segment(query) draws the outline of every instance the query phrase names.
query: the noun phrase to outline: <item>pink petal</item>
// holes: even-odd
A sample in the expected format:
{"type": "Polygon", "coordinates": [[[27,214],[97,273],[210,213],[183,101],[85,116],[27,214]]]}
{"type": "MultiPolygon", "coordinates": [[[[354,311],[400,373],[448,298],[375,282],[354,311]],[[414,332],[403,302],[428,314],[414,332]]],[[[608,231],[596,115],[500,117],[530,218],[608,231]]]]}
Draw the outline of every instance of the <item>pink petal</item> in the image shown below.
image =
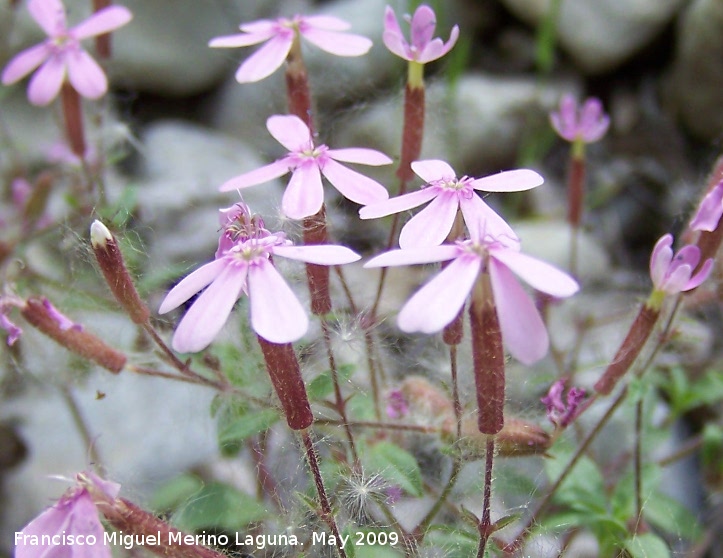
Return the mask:
{"type": "Polygon", "coordinates": [[[682,290],[687,291],[691,290],[699,286],[708,278],[713,268],[714,261],[711,257],[710,259],[706,260],[699,270],[684,286],[682,290]]]}
{"type": "Polygon", "coordinates": [[[423,51],[417,56],[417,61],[423,64],[425,64],[435,60],[445,55],[453,48],[457,41],[459,36],[459,28],[456,24],[451,31],[450,38],[446,43],[442,43],[441,39],[437,38],[427,44],[423,51]]]}
{"type": "Polygon", "coordinates": [[[164,314],[178,307],[215,280],[219,275],[228,265],[228,261],[223,259],[218,259],[202,266],[187,276],[180,282],[167,294],[158,311],[159,314],[164,314]]]}
{"type": "Polygon", "coordinates": [[[28,88],[28,98],[32,104],[42,106],[49,104],[58,94],[65,77],[65,63],[61,56],[51,56],[37,71],[31,79],[28,88]]]}
{"type": "Polygon", "coordinates": [[[352,201],[363,205],[367,205],[385,200],[389,197],[387,190],[381,184],[370,178],[348,168],[338,163],[332,159],[328,159],[322,168],[322,172],[329,181],[343,196],[352,201]]]}
{"type": "Polygon", "coordinates": [[[433,246],[441,244],[445,240],[452,229],[459,205],[458,198],[455,192],[441,192],[431,203],[407,222],[401,232],[399,239],[399,246],[403,249],[420,248],[426,246],[433,246]]]}
{"type": "Polygon", "coordinates": [[[48,36],[52,37],[66,29],[66,15],[63,3],[59,0],[31,0],[28,3],[28,10],[33,18],[48,36]]]}
{"type": "Polygon", "coordinates": [[[653,284],[657,289],[663,283],[673,258],[673,251],[671,247],[673,242],[673,236],[670,234],[666,234],[658,240],[652,252],[650,262],[650,273],[653,284]]]}
{"type": "Polygon", "coordinates": [[[497,249],[492,248],[490,252],[491,259],[499,261],[523,279],[531,286],[537,290],[558,298],[571,296],[579,290],[579,286],[575,280],[566,273],[547,263],[512,249],[507,248],[497,249]]]}
{"type": "Polygon", "coordinates": [[[266,124],[267,128],[272,136],[282,145],[291,152],[298,152],[303,151],[313,145],[311,132],[306,124],[298,117],[294,115],[275,115],[268,118],[266,124]]]}
{"type": "Polygon", "coordinates": [[[282,65],[290,50],[293,42],[293,35],[288,36],[284,35],[276,35],[244,61],[237,71],[235,75],[236,80],[240,83],[250,83],[259,81],[267,77],[276,71],[282,65]]]}
{"type": "Polygon", "coordinates": [[[382,37],[383,41],[388,50],[394,54],[405,60],[412,61],[412,57],[408,51],[408,44],[402,35],[398,33],[384,30],[382,37]]]}
{"type": "Polygon", "coordinates": [[[208,42],[209,47],[216,48],[232,48],[249,46],[257,44],[268,40],[276,34],[273,28],[270,27],[263,32],[251,33],[244,33],[217,37],[208,42]]]}
{"type": "Polygon", "coordinates": [[[419,161],[411,162],[411,167],[414,172],[427,183],[433,182],[437,180],[446,179],[452,179],[456,178],[456,174],[454,170],[447,162],[440,160],[423,160],[419,161]]]}
{"type": "Polygon", "coordinates": [[[269,38],[275,34],[278,34],[281,26],[280,21],[282,20],[276,20],[263,19],[244,23],[239,26],[240,30],[246,33],[260,36],[265,35],[269,38]]]}
{"type": "Polygon", "coordinates": [[[267,165],[232,178],[220,186],[219,191],[223,192],[241,189],[270,181],[280,177],[288,173],[290,169],[289,167],[290,163],[288,159],[284,158],[267,165]]]}
{"type": "Polygon", "coordinates": [[[92,57],[85,50],[75,50],[67,53],[66,60],[69,80],[73,87],[84,97],[91,99],[98,99],[106,93],[107,89],[107,79],[102,69],[92,57]]]}
{"type": "Polygon", "coordinates": [[[330,149],[326,152],[328,156],[338,161],[376,166],[391,164],[393,160],[383,153],[376,150],[365,148],[344,148],[342,149],[330,149]]]}
{"type": "Polygon", "coordinates": [[[384,32],[387,33],[394,34],[401,37],[403,34],[398,22],[398,20],[394,11],[390,6],[386,6],[385,10],[384,21],[384,32]]]}
{"type": "Polygon", "coordinates": [[[660,287],[664,291],[669,294],[673,295],[683,291],[684,287],[691,279],[692,268],[688,265],[682,265],[670,270],[660,287]]]}
{"type": "Polygon", "coordinates": [[[269,260],[261,260],[256,264],[251,266],[249,270],[249,285],[250,317],[251,325],[256,333],[271,343],[291,343],[301,338],[306,332],[308,328],[308,319],[304,309],[293,292],[269,260]]]}
{"type": "Polygon", "coordinates": [[[499,173],[472,181],[471,185],[474,189],[489,192],[510,192],[525,191],[531,189],[540,185],[544,182],[544,178],[536,172],[528,169],[518,169],[499,173]]]}
{"type": "Polygon", "coordinates": [[[247,264],[226,265],[222,271],[196,300],[179,323],[172,340],[172,347],[178,352],[184,353],[197,352],[206,348],[215,338],[226,322],[234,305],[240,296],[246,282],[247,264]]]}
{"type": "Polygon", "coordinates": [[[412,17],[410,28],[410,32],[411,44],[416,48],[418,52],[422,51],[432,39],[436,25],[436,16],[434,12],[429,6],[422,4],[415,11],[412,17]]]}
{"type": "Polygon", "coordinates": [[[307,16],[303,17],[302,24],[303,27],[311,26],[316,28],[334,31],[347,31],[352,26],[347,22],[334,16],[322,15],[315,15],[313,16],[307,16]]]}
{"type": "Polygon", "coordinates": [[[302,246],[277,246],[272,249],[272,254],[299,261],[320,265],[342,265],[357,261],[362,257],[348,248],[343,246],[329,245],[306,245],[302,246]]]}
{"type": "Polygon", "coordinates": [[[399,196],[363,207],[359,211],[360,219],[369,219],[382,217],[408,210],[423,204],[437,196],[437,191],[431,188],[427,188],[399,196]]]}
{"type": "Polygon", "coordinates": [[[427,247],[420,249],[392,250],[374,257],[362,267],[366,268],[400,266],[433,263],[450,260],[460,256],[460,249],[455,245],[442,245],[427,247]]]}
{"type": "Polygon", "coordinates": [[[690,228],[695,231],[706,231],[710,232],[714,231],[717,227],[723,214],[723,181],[715,186],[703,199],[696,214],[690,224],[690,228]]]}
{"type": "Polygon", "coordinates": [[[322,30],[322,29],[311,28],[301,32],[304,38],[321,49],[334,55],[351,57],[364,55],[369,51],[373,43],[370,39],[359,35],[322,30]]]}
{"type": "Polygon", "coordinates": [[[686,245],[677,252],[672,263],[673,266],[684,265],[688,265],[691,269],[695,268],[700,260],[700,249],[694,245],[686,245]]]}
{"type": "Polygon", "coordinates": [[[324,193],[319,169],[315,161],[310,160],[295,169],[284,193],[282,200],[282,211],[288,217],[294,219],[302,219],[315,214],[323,207],[324,193]]]}
{"type": "Polygon", "coordinates": [[[525,365],[530,365],[544,357],[548,350],[549,340],[545,326],[533,302],[507,267],[493,258],[489,258],[489,265],[490,278],[504,343],[512,355],[525,365]]]}
{"type": "Polygon", "coordinates": [[[8,64],[3,71],[2,76],[2,83],[5,85],[10,85],[20,80],[34,70],[48,58],[50,54],[50,49],[45,42],[22,51],[15,56],[8,64]]]}
{"type": "Polygon", "coordinates": [[[487,238],[491,238],[499,240],[518,241],[518,237],[508,223],[475,193],[469,198],[461,197],[459,202],[465,223],[472,239],[477,240],[481,240],[487,238]]]}
{"type": "Polygon", "coordinates": [[[419,332],[430,334],[440,331],[455,318],[463,306],[478,276],[482,263],[481,258],[465,255],[454,260],[416,293],[412,296],[399,313],[397,322],[400,329],[408,333],[419,332]]]}
{"type": "Polygon", "coordinates": [[[125,25],[133,18],[132,13],[126,8],[122,6],[109,6],[93,14],[71,30],[74,37],[78,40],[107,33],[125,25]]]}

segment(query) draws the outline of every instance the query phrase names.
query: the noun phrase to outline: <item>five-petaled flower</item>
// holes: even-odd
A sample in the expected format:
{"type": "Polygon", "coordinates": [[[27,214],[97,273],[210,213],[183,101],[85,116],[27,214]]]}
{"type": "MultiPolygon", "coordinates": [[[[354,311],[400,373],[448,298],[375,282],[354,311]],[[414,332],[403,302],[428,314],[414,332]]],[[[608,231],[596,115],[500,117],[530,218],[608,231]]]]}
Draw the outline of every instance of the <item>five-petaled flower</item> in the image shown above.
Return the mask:
{"type": "Polygon", "coordinates": [[[121,485],[102,479],[93,473],[79,473],[77,477],[78,485],[68,490],[55,505],[47,509],[15,535],[15,558],[32,558],[56,556],[81,558],[91,556],[99,558],[111,558],[111,547],[104,543],[104,528],[99,518],[98,511],[90,491],[98,492],[105,499],[116,499],[121,485]]]}
{"type": "Polygon", "coordinates": [[[321,49],[334,55],[349,57],[360,56],[368,52],[372,45],[372,41],[365,37],[343,32],[351,27],[347,22],[332,16],[303,16],[297,15],[291,19],[281,18],[274,20],[260,20],[240,25],[242,33],[214,38],[208,44],[212,47],[229,48],[249,46],[264,42],[267,43],[244,61],[236,72],[236,80],[241,83],[247,83],[259,81],[269,76],[279,68],[287,57],[298,34],[321,49]]]}
{"type": "Polygon", "coordinates": [[[580,109],[573,95],[567,94],[561,98],[559,112],[550,113],[550,121],[556,132],[564,139],[570,142],[594,143],[601,139],[606,133],[610,123],[609,117],[604,113],[601,101],[596,98],[588,98],[580,109]]]}
{"type": "Polygon", "coordinates": [[[210,344],[224,325],[234,305],[244,292],[249,297],[251,326],[258,335],[271,343],[282,344],[294,342],[304,335],[308,327],[308,318],[298,299],[272,263],[272,256],[278,256],[319,265],[338,265],[357,261],[361,257],[347,247],[331,245],[294,246],[281,232],[272,233],[259,226],[247,226],[252,222],[244,205],[237,205],[235,211],[224,215],[226,222],[216,259],[188,275],[169,292],[159,308],[159,313],[166,313],[181,305],[198,292],[205,288],[179,323],[172,340],[173,349],[180,352],[198,352],[210,344]]]}
{"type": "Polygon", "coordinates": [[[282,211],[289,218],[300,219],[314,215],[322,208],[324,198],[321,176],[323,174],[342,195],[356,203],[368,205],[388,198],[388,192],[381,184],[342,165],[338,161],[376,166],[390,164],[392,160],[379,151],[363,148],[329,149],[325,144],[315,146],[308,126],[295,115],[274,115],[267,120],[267,127],[272,136],[290,151],[286,156],[270,164],[231,179],[220,187],[221,192],[240,189],[266,182],[292,172],[292,176],[282,199],[282,211]]]}
{"type": "Polygon", "coordinates": [[[15,83],[40,66],[30,81],[28,89],[28,98],[33,105],[47,105],[56,97],[67,75],[71,85],[80,95],[92,99],[97,99],[106,93],[108,86],[106,76],[101,68],[95,61],[80,45],[81,40],[110,32],[128,23],[133,16],[127,8],[120,6],[110,6],[100,10],[73,28],[67,28],[65,8],[60,0],[29,0],[28,9],[33,18],[48,36],[44,42],[20,52],[8,63],[2,74],[2,84],[7,85],[15,83]]]}
{"type": "Polygon", "coordinates": [[[722,180],[709,191],[703,199],[695,215],[690,224],[690,228],[694,231],[703,231],[712,232],[717,228],[723,213],[723,180],[722,180]]]}
{"type": "Polygon", "coordinates": [[[491,284],[503,339],[512,355],[526,365],[542,358],[548,350],[549,340],[545,326],[535,304],[513,275],[518,275],[534,288],[557,298],[572,296],[579,289],[578,285],[569,275],[546,263],[520,252],[518,243],[505,237],[495,239],[487,235],[479,235],[470,240],[430,247],[391,251],[380,255],[367,262],[364,267],[381,267],[449,261],[447,266],[413,295],[400,311],[397,321],[399,328],[406,332],[434,333],[440,331],[458,315],[483,271],[489,272],[491,284]]]}
{"type": "MultiPolygon", "coordinates": [[[[508,224],[473,191],[478,190],[490,192],[510,192],[527,190],[540,185],[544,180],[537,172],[525,169],[508,171],[478,179],[466,177],[458,178],[449,164],[440,160],[414,161],[411,165],[414,172],[426,182],[422,189],[361,208],[359,214],[362,219],[376,218],[411,209],[431,200],[430,204],[407,222],[400,233],[399,246],[404,249],[437,245],[443,242],[452,229],[459,208],[469,229],[483,222],[486,234],[493,237],[506,236],[511,239],[517,238],[508,224]]],[[[472,231],[471,236],[476,236],[477,232],[472,231]]]]}
{"type": "Polygon", "coordinates": [[[673,239],[672,234],[666,234],[658,240],[651,255],[650,264],[650,273],[655,292],[672,295],[691,290],[699,286],[711,273],[713,265],[713,259],[708,259],[700,268],[697,273],[693,274],[700,261],[700,249],[694,245],[686,245],[675,254],[672,249],[673,239]]]}
{"type": "Polygon", "coordinates": [[[439,37],[432,39],[436,25],[436,17],[434,12],[429,6],[422,4],[416,10],[412,17],[404,16],[410,25],[410,43],[406,40],[398,22],[395,12],[391,7],[387,6],[385,13],[383,39],[385,46],[394,54],[408,61],[425,64],[435,60],[443,56],[453,48],[459,36],[459,29],[457,25],[453,26],[449,40],[445,44],[439,37]]]}

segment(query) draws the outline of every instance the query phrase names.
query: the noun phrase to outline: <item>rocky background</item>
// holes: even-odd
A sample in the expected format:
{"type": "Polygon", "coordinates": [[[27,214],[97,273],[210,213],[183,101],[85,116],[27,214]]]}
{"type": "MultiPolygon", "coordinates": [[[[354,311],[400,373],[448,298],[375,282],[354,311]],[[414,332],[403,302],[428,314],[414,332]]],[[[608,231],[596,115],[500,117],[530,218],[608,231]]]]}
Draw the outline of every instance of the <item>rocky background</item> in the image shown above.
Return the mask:
{"type": "MultiPolygon", "coordinates": [[[[453,23],[459,23],[462,36],[451,56],[428,68],[428,114],[423,156],[446,159],[461,174],[479,176],[519,166],[533,167],[546,177],[546,185],[507,209],[526,221],[520,233],[527,251],[565,265],[565,182],[568,148],[549,128],[547,116],[565,92],[601,98],[613,122],[605,139],[589,148],[588,208],[580,271],[588,286],[627,290],[632,296],[616,304],[624,311],[645,288],[647,258],[656,239],[666,231],[678,232],[698,198],[723,139],[723,2],[719,0],[562,0],[557,25],[557,43],[549,71],[541,71],[536,62],[537,32],[550,9],[548,0],[450,0],[431,3],[438,13],[438,34],[446,38],[453,23]]],[[[215,250],[218,208],[234,203],[234,196],[217,192],[217,186],[232,176],[257,167],[281,154],[263,125],[269,115],[286,111],[282,72],[256,84],[239,85],[232,77],[238,63],[254,49],[209,49],[209,38],[234,33],[239,23],[267,17],[328,12],[352,23],[352,31],[375,41],[370,54],[358,59],[336,59],[312,48],[305,51],[323,142],[334,147],[365,146],[398,155],[405,65],[389,53],[380,41],[385,0],[118,0],[135,14],[132,22],[113,36],[114,56],[108,67],[113,89],[108,106],[112,114],[99,133],[121,155],[107,182],[112,200],[132,186],[138,198],[133,219],[140,249],[139,274],[180,265],[185,270],[209,259],[215,250]]],[[[215,455],[214,423],[207,413],[212,394],[184,386],[123,375],[79,383],[77,395],[89,423],[99,432],[98,444],[113,463],[117,480],[138,494],[180,471],[194,467],[215,455]],[[102,407],[91,403],[97,392],[113,392],[102,407]]],[[[0,469],[4,483],[0,552],[10,553],[9,536],[65,488],[40,481],[47,474],[72,474],[88,464],[82,442],[74,433],[63,394],[42,382],[73,367],[72,358],[54,353],[24,355],[26,369],[19,370],[4,356],[0,388],[0,469]]],[[[47,151],[61,136],[53,111],[28,105],[23,84],[0,90],[0,175],[9,177],[17,167],[47,165],[47,151]]],[[[0,64],[43,37],[21,3],[0,0],[0,64]]],[[[386,229],[355,220],[356,208],[331,201],[336,237],[368,255],[384,242],[386,229]]],[[[720,350],[720,315],[713,315],[700,328],[690,356],[706,363],[720,350]]],[[[85,316],[130,351],[137,339],[129,321],[86,312],[85,316]]],[[[258,212],[278,219],[278,196],[269,185],[245,190],[245,200],[258,212]]],[[[61,251],[83,260],[77,248],[81,241],[70,231],[58,241],[61,251]]],[[[52,256],[45,247],[26,255],[52,276],[52,256]]],[[[66,1],[72,23],[87,15],[89,1],[66,1]]],[[[374,175],[393,190],[396,183],[390,170],[374,175]]],[[[416,278],[400,278],[402,300],[416,278]]],[[[619,337],[602,341],[611,355],[619,337]]],[[[400,2],[392,2],[397,12],[412,11],[400,2]]],[[[164,291],[160,288],[150,303],[157,304],[164,291]]]]}

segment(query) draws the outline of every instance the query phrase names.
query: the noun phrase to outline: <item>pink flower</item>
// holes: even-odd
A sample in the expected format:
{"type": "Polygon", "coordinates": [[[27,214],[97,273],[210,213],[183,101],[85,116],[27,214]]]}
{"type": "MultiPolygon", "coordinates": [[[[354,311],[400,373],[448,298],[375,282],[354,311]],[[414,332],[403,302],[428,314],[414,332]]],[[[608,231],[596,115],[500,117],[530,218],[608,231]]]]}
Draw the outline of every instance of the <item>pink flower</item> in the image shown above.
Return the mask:
{"type": "Polygon", "coordinates": [[[410,32],[411,44],[405,39],[394,11],[391,7],[387,6],[385,13],[383,41],[387,48],[396,55],[408,61],[426,64],[443,56],[453,48],[459,36],[459,29],[456,24],[452,29],[449,40],[445,43],[439,38],[432,38],[436,25],[436,17],[434,12],[429,6],[422,4],[416,10],[412,17],[404,16],[410,25],[410,32]]]}
{"type": "Polygon", "coordinates": [[[549,340],[545,326],[531,298],[522,288],[513,274],[518,275],[534,288],[555,297],[567,297],[578,291],[578,284],[567,274],[546,263],[519,252],[517,243],[506,238],[496,239],[486,236],[477,236],[478,240],[457,241],[454,245],[446,245],[389,251],[372,259],[363,267],[381,267],[449,261],[448,265],[410,298],[398,315],[398,326],[405,332],[435,333],[441,330],[454,319],[463,307],[481,272],[485,271],[489,273],[503,339],[512,355],[526,365],[542,358],[548,350],[549,340]]]}
{"type": "Polygon", "coordinates": [[[541,398],[541,402],[546,405],[548,419],[555,425],[563,428],[569,425],[576,415],[580,404],[586,394],[584,388],[573,387],[568,390],[565,404],[562,399],[563,393],[564,395],[566,379],[561,379],[552,384],[546,396],[541,398]]]}
{"type": "MultiPolygon", "coordinates": [[[[510,192],[527,190],[542,184],[544,180],[538,173],[525,169],[509,171],[478,179],[474,179],[464,176],[458,179],[450,165],[440,160],[413,161],[411,169],[427,183],[420,190],[361,208],[359,214],[362,219],[376,218],[411,209],[431,200],[430,204],[407,222],[400,233],[399,246],[404,249],[441,244],[451,231],[459,208],[469,229],[483,222],[486,234],[492,237],[506,236],[511,239],[517,238],[510,226],[473,191],[510,192]]],[[[471,232],[472,237],[479,235],[475,232],[471,232]]]]}
{"type": "Polygon", "coordinates": [[[606,133],[610,123],[610,119],[603,111],[601,100],[594,98],[588,98],[580,109],[575,99],[572,95],[567,94],[561,99],[559,112],[550,113],[550,120],[553,127],[562,138],[570,142],[580,141],[584,143],[593,143],[601,139],[606,133]]]}
{"type": "Polygon", "coordinates": [[[56,97],[67,75],[70,82],[80,95],[92,99],[97,99],[107,92],[107,79],[101,68],[80,45],[81,40],[106,33],[121,27],[131,20],[132,14],[126,7],[112,6],[102,9],[71,29],[67,27],[65,8],[60,0],[30,0],[27,5],[31,15],[48,36],[44,42],[20,52],[11,60],[2,73],[2,84],[7,85],[15,83],[40,66],[30,82],[28,89],[28,98],[33,105],[47,105],[56,97]]]}
{"type": "Polygon", "coordinates": [[[368,52],[373,42],[366,37],[342,32],[351,27],[347,22],[332,16],[296,16],[291,19],[281,18],[274,20],[260,20],[240,25],[241,34],[218,37],[209,42],[210,47],[230,48],[254,45],[263,42],[268,42],[244,61],[236,73],[236,80],[241,83],[246,83],[259,81],[269,76],[279,68],[287,57],[298,34],[313,44],[325,51],[338,56],[352,57],[362,55],[368,52]]]}
{"type": "Polygon", "coordinates": [[[673,295],[696,288],[710,275],[713,265],[713,259],[708,259],[696,274],[692,275],[700,260],[700,249],[694,245],[687,245],[682,248],[674,255],[672,248],[673,238],[672,234],[665,234],[656,244],[651,255],[650,266],[650,274],[655,290],[669,295],[673,295]]]}
{"type": "Polygon", "coordinates": [[[104,537],[105,531],[101,522],[90,491],[98,491],[108,498],[115,499],[120,489],[120,485],[101,479],[92,473],[80,473],[77,477],[79,484],[66,492],[55,505],[47,509],[20,531],[15,533],[15,558],[49,558],[55,556],[67,558],[83,558],[91,556],[98,558],[111,558],[111,547],[105,544],[104,537]]]}
{"type": "Polygon", "coordinates": [[[723,214],[723,180],[721,180],[703,199],[696,214],[690,224],[690,228],[695,231],[706,231],[711,232],[716,229],[723,214]]]}
{"type": "MultiPolygon", "coordinates": [[[[249,297],[251,326],[258,335],[271,343],[282,344],[294,342],[303,336],[308,327],[308,319],[302,306],[288,285],[273,265],[271,258],[277,256],[319,265],[337,265],[357,261],[361,257],[346,247],[331,245],[295,246],[281,233],[270,233],[262,228],[233,228],[235,224],[227,224],[222,235],[220,251],[215,260],[201,267],[186,277],[169,292],[159,309],[159,313],[163,314],[181,305],[198,292],[206,289],[197,299],[179,323],[172,340],[172,347],[179,352],[197,352],[208,346],[224,325],[234,305],[244,292],[249,297]],[[234,240],[233,245],[222,239],[228,232],[234,240]]],[[[241,210],[238,217],[243,221],[249,216],[241,210]]]]}
{"type": "Polygon", "coordinates": [[[0,299],[0,328],[6,331],[8,335],[6,340],[7,346],[12,346],[21,337],[23,332],[21,328],[11,321],[7,315],[12,306],[16,306],[20,303],[10,302],[6,300],[0,299]]]}
{"type": "Polygon", "coordinates": [[[301,119],[293,115],[276,115],[267,119],[267,127],[272,136],[290,151],[288,155],[270,164],[231,179],[220,187],[221,192],[240,189],[266,182],[292,172],[292,176],[282,199],[282,209],[285,215],[293,219],[300,219],[316,214],[322,207],[324,199],[321,177],[322,173],[340,193],[351,201],[364,205],[387,199],[389,194],[381,184],[341,165],[337,161],[378,166],[392,163],[390,158],[376,150],[361,148],[330,149],[325,145],[314,146],[310,130],[301,119]]]}

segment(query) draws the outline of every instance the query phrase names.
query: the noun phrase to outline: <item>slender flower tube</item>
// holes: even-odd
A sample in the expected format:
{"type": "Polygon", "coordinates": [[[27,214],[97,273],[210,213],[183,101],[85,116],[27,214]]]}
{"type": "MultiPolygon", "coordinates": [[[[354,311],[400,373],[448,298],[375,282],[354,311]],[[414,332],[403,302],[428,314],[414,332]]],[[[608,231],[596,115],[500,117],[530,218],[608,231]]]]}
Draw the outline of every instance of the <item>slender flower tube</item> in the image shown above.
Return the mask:
{"type": "Polygon", "coordinates": [[[281,233],[271,233],[263,229],[235,229],[230,226],[223,233],[216,259],[198,269],[185,278],[170,291],[159,308],[161,315],[181,305],[198,292],[205,289],[181,320],[173,337],[172,346],[178,352],[198,352],[209,345],[224,325],[236,301],[245,293],[249,297],[251,325],[255,332],[269,342],[279,344],[291,343],[301,338],[308,328],[308,319],[299,301],[272,263],[272,255],[320,265],[338,265],[356,261],[361,257],[346,247],[332,245],[310,246],[295,246],[281,233]],[[229,246],[228,237],[224,238],[228,233],[235,236],[233,245],[229,246]]]}
{"type": "Polygon", "coordinates": [[[80,46],[80,40],[108,33],[128,23],[132,18],[132,14],[127,8],[119,6],[111,6],[96,12],[84,21],[72,28],[67,27],[65,8],[60,0],[29,0],[28,9],[33,18],[48,36],[44,42],[23,51],[16,55],[2,71],[2,84],[10,85],[20,80],[40,66],[29,83],[28,96],[31,103],[35,105],[47,105],[57,96],[66,77],[72,86],[81,96],[96,100],[105,94],[108,86],[106,76],[100,67],[86,51],[80,46]]]}
{"type": "Polygon", "coordinates": [[[694,289],[704,282],[712,271],[713,259],[708,259],[698,268],[700,260],[700,249],[693,245],[686,245],[674,254],[672,249],[673,239],[672,235],[666,234],[658,240],[651,255],[650,266],[650,274],[654,290],[640,310],[615,356],[603,375],[595,384],[595,390],[602,395],[609,394],[623,375],[627,372],[637,358],[650,335],[660,314],[662,304],[666,297],[671,296],[694,289]]]}
{"type": "Polygon", "coordinates": [[[276,115],[267,119],[267,127],[272,136],[290,151],[286,156],[270,164],[230,179],[220,187],[221,191],[238,190],[273,180],[290,172],[292,176],[282,199],[282,210],[288,218],[301,219],[315,215],[321,210],[324,199],[322,175],[344,196],[355,203],[366,205],[388,198],[388,192],[381,184],[342,165],[338,161],[376,166],[390,164],[392,160],[379,151],[361,148],[330,149],[325,145],[315,146],[308,126],[295,115],[276,115]]]}
{"type": "Polygon", "coordinates": [[[458,179],[450,164],[440,160],[414,161],[411,166],[415,173],[427,183],[421,189],[360,208],[359,214],[362,219],[377,218],[408,210],[428,202],[428,206],[407,222],[400,233],[399,244],[403,250],[441,244],[452,230],[458,211],[461,211],[468,228],[484,223],[485,233],[492,237],[517,238],[509,225],[473,191],[512,192],[529,190],[543,183],[544,179],[536,172],[526,169],[508,171],[477,179],[464,176],[458,179]]]}
{"type": "Polygon", "coordinates": [[[518,275],[534,288],[556,297],[568,297],[578,291],[578,285],[569,275],[546,263],[521,253],[517,243],[506,238],[494,238],[480,235],[481,227],[476,225],[474,232],[479,234],[472,239],[444,245],[413,249],[394,250],[380,255],[367,262],[364,267],[383,267],[449,261],[447,266],[413,295],[400,311],[397,321],[399,328],[406,332],[437,333],[455,318],[475,286],[481,273],[488,272],[503,339],[510,353],[524,364],[531,364],[542,358],[548,350],[549,340],[545,326],[532,300],[524,291],[514,275],[518,275]]]}
{"type": "Polygon", "coordinates": [[[311,16],[296,15],[292,19],[280,18],[273,20],[260,20],[240,25],[241,34],[218,37],[211,40],[208,46],[216,48],[232,48],[249,46],[261,43],[267,43],[245,60],[236,73],[237,82],[244,83],[260,81],[273,73],[281,66],[288,55],[296,38],[300,36],[324,51],[341,57],[356,57],[367,53],[372,45],[372,41],[365,37],[344,32],[350,28],[350,24],[336,17],[323,15],[311,16]]]}

